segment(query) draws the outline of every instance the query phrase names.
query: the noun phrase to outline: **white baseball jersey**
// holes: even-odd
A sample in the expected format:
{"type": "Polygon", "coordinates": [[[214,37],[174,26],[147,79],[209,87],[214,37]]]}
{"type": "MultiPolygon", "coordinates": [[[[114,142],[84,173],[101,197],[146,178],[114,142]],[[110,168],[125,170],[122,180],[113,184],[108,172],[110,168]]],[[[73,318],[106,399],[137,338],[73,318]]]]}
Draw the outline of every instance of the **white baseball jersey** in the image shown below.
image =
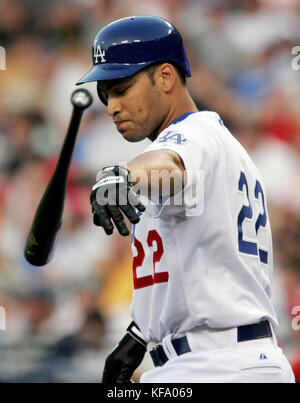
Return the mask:
{"type": "Polygon", "coordinates": [[[173,198],[149,203],[142,199],[147,205],[139,223],[133,227],[132,241],[133,259],[133,297],[130,310],[146,341],[159,342],[169,334],[181,335],[197,326],[206,325],[211,328],[227,328],[256,323],[262,319],[268,319],[274,326],[278,323],[270,299],[270,288],[273,265],[272,242],[264,185],[260,174],[245,150],[224,125],[216,112],[203,111],[184,115],[162,131],[155,141],[144,152],[164,149],[173,150],[182,158],[187,174],[187,181],[181,203],[173,198]]]}

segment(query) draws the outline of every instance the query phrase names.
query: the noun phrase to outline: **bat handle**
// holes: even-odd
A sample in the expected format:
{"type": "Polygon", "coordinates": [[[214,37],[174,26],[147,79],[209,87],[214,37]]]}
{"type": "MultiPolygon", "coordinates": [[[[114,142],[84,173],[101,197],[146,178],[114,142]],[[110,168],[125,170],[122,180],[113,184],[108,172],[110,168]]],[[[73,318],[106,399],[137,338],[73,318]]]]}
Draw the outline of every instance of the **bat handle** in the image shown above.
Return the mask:
{"type": "Polygon", "coordinates": [[[76,135],[79,128],[83,112],[83,110],[78,108],[74,106],[69,126],[63,145],[61,151],[54,173],[54,176],[63,176],[67,177],[68,170],[72,157],[74,148],[76,141],[76,135]]]}

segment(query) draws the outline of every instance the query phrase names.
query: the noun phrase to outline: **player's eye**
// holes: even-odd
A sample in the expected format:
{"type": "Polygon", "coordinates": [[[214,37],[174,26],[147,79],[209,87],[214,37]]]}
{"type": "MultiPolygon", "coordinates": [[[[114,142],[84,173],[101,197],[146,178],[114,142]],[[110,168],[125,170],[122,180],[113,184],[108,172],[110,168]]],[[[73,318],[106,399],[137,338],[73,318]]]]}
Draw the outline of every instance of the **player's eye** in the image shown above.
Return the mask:
{"type": "Polygon", "coordinates": [[[124,88],[119,88],[115,89],[115,94],[117,95],[121,95],[125,94],[126,90],[127,92],[128,87],[122,87],[124,88]]]}

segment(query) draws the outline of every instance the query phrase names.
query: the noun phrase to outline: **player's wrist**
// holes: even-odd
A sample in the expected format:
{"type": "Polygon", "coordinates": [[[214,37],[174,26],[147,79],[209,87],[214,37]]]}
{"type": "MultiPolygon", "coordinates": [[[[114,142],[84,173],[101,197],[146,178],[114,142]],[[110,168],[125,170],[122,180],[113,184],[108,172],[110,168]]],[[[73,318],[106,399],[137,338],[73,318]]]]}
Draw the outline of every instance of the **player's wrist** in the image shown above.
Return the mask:
{"type": "Polygon", "coordinates": [[[97,182],[105,177],[112,176],[118,177],[121,176],[128,182],[132,181],[131,180],[130,171],[126,167],[117,165],[115,166],[110,166],[102,168],[97,174],[96,178],[96,182],[97,182]]]}
{"type": "Polygon", "coordinates": [[[129,326],[128,325],[127,331],[132,337],[146,348],[147,347],[147,343],[144,339],[142,334],[140,330],[134,321],[132,321],[129,326]]]}

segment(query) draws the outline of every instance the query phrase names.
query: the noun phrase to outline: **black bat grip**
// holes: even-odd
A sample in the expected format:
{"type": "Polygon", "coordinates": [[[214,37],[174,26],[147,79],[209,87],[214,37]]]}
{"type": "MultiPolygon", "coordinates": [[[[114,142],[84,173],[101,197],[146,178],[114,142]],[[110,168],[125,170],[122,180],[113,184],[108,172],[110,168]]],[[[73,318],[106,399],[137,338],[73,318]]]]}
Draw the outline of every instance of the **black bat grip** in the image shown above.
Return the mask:
{"type": "Polygon", "coordinates": [[[74,105],[69,127],[63,144],[55,170],[38,206],[25,247],[24,254],[27,261],[33,265],[38,266],[42,266],[48,263],[52,256],[56,239],[57,233],[61,226],[65,200],[68,171],[72,156],[81,119],[84,109],[74,105]]]}

